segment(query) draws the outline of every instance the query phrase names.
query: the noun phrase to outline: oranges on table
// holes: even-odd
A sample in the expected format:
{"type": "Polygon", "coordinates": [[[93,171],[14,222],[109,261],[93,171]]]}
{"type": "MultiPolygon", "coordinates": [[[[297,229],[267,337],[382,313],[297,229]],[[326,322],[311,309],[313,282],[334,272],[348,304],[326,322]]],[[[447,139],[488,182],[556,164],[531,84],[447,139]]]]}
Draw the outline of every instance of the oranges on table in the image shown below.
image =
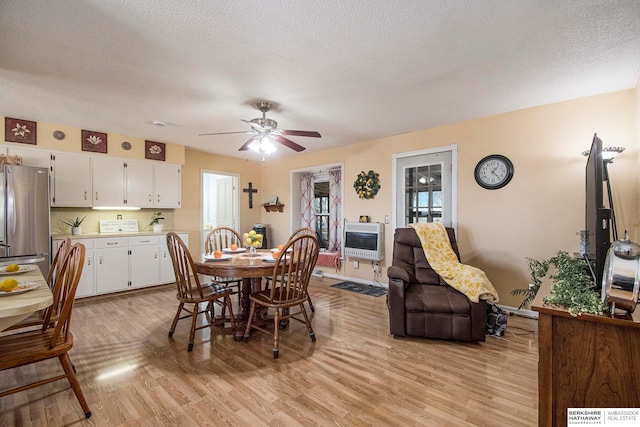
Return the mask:
{"type": "Polygon", "coordinates": [[[236,251],[238,248],[239,247],[235,244],[232,244],[230,247],[230,248],[232,251],[236,251]]]}
{"type": "Polygon", "coordinates": [[[10,264],[6,266],[5,271],[8,272],[17,272],[19,269],[20,268],[19,265],[15,264],[10,264]]]}
{"type": "Polygon", "coordinates": [[[277,246],[277,248],[279,252],[283,250],[284,246],[284,245],[281,244],[277,246]]]}
{"type": "Polygon", "coordinates": [[[214,258],[221,258],[222,256],[222,251],[218,250],[216,250],[215,252],[214,250],[213,256],[214,254],[214,258]]]}
{"type": "Polygon", "coordinates": [[[7,278],[0,282],[0,291],[6,292],[10,292],[17,288],[18,286],[18,281],[15,279],[11,278],[7,278]]]}
{"type": "Polygon", "coordinates": [[[272,257],[275,259],[277,259],[280,254],[280,252],[278,251],[274,252],[272,252],[272,257]]]}

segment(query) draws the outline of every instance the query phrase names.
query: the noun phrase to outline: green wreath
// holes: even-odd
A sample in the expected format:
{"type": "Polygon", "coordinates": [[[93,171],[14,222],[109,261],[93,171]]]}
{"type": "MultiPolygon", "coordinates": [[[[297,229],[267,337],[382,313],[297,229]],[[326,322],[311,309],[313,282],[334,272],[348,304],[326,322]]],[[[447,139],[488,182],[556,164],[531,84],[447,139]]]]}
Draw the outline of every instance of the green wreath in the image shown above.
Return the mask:
{"type": "Polygon", "coordinates": [[[373,199],[378,192],[380,188],[379,179],[379,174],[371,170],[367,174],[362,170],[357,177],[353,185],[353,186],[360,199],[373,199]]]}

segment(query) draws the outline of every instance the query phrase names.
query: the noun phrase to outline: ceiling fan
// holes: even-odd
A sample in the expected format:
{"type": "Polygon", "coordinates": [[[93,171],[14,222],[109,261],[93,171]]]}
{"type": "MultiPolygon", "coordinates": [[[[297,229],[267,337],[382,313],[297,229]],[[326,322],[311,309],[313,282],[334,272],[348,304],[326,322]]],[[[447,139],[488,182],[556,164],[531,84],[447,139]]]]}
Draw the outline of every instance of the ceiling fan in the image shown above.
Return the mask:
{"type": "Polygon", "coordinates": [[[240,147],[239,151],[251,149],[257,152],[270,153],[277,150],[271,141],[277,142],[289,148],[298,152],[302,151],[306,148],[298,144],[285,137],[286,136],[299,136],[321,138],[320,132],[312,131],[308,131],[277,129],[277,121],[266,118],[266,113],[272,109],[272,103],[267,101],[259,101],[256,106],[264,115],[260,118],[255,118],[251,120],[240,119],[251,126],[251,130],[236,132],[224,132],[200,134],[200,136],[245,133],[254,135],[240,147]]]}

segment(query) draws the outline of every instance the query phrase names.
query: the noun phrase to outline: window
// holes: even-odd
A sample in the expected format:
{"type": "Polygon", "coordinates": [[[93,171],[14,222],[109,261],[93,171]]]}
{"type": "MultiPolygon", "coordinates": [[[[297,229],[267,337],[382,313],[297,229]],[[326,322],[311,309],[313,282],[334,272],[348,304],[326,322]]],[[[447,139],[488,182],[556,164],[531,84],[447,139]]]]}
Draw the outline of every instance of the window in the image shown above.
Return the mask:
{"type": "Polygon", "coordinates": [[[405,169],[405,223],[441,222],[443,205],[442,200],[442,168],[440,164],[429,165],[409,168],[405,169]]]}
{"type": "Polygon", "coordinates": [[[316,233],[320,240],[320,247],[327,249],[329,240],[329,184],[328,177],[323,176],[314,178],[314,198],[315,218],[316,222],[315,227],[316,233]]]}

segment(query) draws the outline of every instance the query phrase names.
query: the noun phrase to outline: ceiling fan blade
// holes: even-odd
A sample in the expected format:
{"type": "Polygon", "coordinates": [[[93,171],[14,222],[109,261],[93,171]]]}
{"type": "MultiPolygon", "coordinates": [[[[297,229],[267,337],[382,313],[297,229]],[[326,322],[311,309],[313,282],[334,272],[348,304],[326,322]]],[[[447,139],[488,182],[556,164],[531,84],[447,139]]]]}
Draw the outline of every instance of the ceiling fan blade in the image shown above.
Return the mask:
{"type": "Polygon", "coordinates": [[[249,120],[241,119],[244,122],[248,123],[255,131],[260,132],[268,132],[269,130],[262,126],[249,120]]]}
{"type": "Polygon", "coordinates": [[[271,136],[278,142],[284,145],[289,148],[294,150],[298,152],[305,150],[305,147],[303,147],[296,143],[282,136],[274,135],[271,136]]]}
{"type": "Polygon", "coordinates": [[[260,135],[256,135],[252,137],[241,146],[238,151],[244,151],[248,150],[250,144],[255,140],[257,140],[260,135]]]}
{"type": "Polygon", "coordinates": [[[219,135],[232,134],[243,134],[254,133],[251,131],[239,131],[237,132],[223,132],[211,133],[207,133],[199,134],[199,136],[219,135]]]}
{"type": "Polygon", "coordinates": [[[288,130],[280,129],[282,130],[279,130],[280,134],[285,135],[298,136],[309,137],[313,137],[320,138],[321,136],[319,132],[313,131],[288,130]]]}

